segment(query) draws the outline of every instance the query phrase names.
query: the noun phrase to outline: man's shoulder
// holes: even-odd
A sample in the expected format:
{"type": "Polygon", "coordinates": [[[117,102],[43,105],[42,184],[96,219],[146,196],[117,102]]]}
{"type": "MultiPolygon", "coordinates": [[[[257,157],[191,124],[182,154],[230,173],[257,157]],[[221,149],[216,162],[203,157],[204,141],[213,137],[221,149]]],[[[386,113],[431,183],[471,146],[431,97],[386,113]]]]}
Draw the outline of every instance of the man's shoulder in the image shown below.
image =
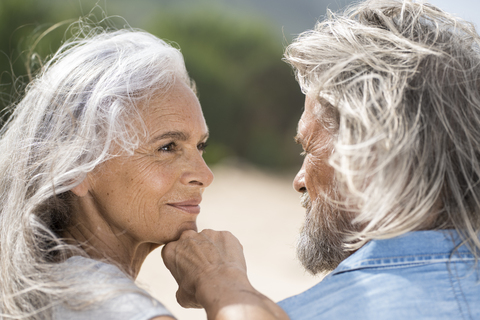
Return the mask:
{"type": "Polygon", "coordinates": [[[335,270],[316,286],[298,295],[287,299],[279,303],[292,319],[351,319],[394,319],[411,317],[418,318],[426,317],[442,319],[460,318],[464,315],[474,315],[478,318],[480,314],[480,300],[479,267],[468,253],[462,251],[457,258],[451,256],[452,247],[444,255],[439,246],[423,250],[416,248],[407,248],[411,246],[419,246],[411,239],[434,238],[439,234],[422,233],[424,234],[413,234],[403,240],[395,239],[388,243],[373,243],[348,258],[335,270]],[[384,250],[392,245],[392,241],[402,248],[396,249],[384,250]]]}

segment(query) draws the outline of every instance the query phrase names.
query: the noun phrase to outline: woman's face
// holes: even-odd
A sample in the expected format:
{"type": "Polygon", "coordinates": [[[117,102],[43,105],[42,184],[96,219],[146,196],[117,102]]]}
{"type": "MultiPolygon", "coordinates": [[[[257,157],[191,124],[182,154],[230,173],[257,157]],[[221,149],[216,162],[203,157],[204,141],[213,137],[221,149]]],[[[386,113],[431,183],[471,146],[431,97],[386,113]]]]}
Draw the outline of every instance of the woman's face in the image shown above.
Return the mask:
{"type": "Polygon", "coordinates": [[[88,190],[87,198],[83,197],[83,211],[89,218],[89,229],[95,229],[95,235],[101,238],[103,233],[106,237],[111,233],[125,246],[125,242],[133,244],[149,243],[162,244],[177,239],[184,230],[196,230],[196,218],[200,211],[199,207],[204,189],[214,180],[212,173],[203,160],[202,155],[208,135],[208,130],[198,101],[192,90],[178,81],[167,94],[152,100],[147,105],[143,105],[140,111],[149,134],[133,155],[120,156],[107,161],[99,166],[87,176],[88,190]]]}

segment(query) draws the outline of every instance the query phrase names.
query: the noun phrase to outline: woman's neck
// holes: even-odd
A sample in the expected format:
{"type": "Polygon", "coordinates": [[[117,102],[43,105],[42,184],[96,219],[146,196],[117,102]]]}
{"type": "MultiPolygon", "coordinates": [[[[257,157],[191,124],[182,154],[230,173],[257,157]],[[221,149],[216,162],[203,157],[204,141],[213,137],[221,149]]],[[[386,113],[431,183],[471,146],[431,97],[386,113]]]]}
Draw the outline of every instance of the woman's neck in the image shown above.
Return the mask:
{"type": "Polygon", "coordinates": [[[84,203],[77,203],[74,206],[74,213],[69,225],[61,235],[67,243],[79,246],[93,259],[110,261],[120,267],[125,272],[134,278],[136,278],[147,255],[160,245],[149,243],[141,243],[127,236],[123,230],[116,230],[97,214],[93,214],[93,210],[89,210],[89,205],[84,203]]]}

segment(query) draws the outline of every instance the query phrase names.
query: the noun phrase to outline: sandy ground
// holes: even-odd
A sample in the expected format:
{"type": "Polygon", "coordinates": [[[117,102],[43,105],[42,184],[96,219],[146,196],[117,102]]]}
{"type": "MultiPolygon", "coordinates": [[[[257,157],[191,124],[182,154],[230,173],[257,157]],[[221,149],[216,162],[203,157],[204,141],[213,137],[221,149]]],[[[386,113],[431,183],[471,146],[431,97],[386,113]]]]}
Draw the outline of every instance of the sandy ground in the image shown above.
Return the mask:
{"type": "MultiPolygon", "coordinates": [[[[299,206],[299,195],[292,188],[293,175],[286,177],[273,176],[251,168],[241,168],[223,165],[214,167],[215,180],[205,192],[198,224],[199,229],[229,230],[243,243],[249,278],[254,287],[275,301],[281,300],[289,296],[302,292],[320,281],[320,278],[312,276],[303,270],[295,256],[295,241],[304,216],[304,209],[299,206]]],[[[168,307],[179,320],[205,320],[206,316],[204,310],[186,309],[179,306],[175,299],[176,283],[164,265],[158,248],[148,256],[137,279],[138,283],[168,307]]]]}

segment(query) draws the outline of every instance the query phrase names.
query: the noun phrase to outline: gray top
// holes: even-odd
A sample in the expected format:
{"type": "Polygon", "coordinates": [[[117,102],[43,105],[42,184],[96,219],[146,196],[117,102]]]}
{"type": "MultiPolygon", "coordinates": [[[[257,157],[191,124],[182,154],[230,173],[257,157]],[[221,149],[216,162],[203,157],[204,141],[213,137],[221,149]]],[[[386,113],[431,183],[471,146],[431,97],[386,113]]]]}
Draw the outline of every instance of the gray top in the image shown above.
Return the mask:
{"type": "Polygon", "coordinates": [[[78,256],[75,256],[68,259],[65,263],[70,267],[81,269],[91,265],[87,272],[80,271],[79,274],[86,282],[92,283],[93,287],[105,283],[105,294],[118,291],[119,293],[109,297],[100,304],[94,304],[80,310],[71,310],[68,306],[63,304],[54,308],[53,313],[53,319],[58,320],[68,319],[73,320],[98,319],[107,320],[148,320],[158,316],[173,316],[161,303],[146,292],[135,285],[134,281],[128,277],[116,266],[78,256]],[[113,284],[113,289],[109,292],[109,284],[113,284]],[[115,287],[120,287],[122,290],[115,290],[115,287]]]}

